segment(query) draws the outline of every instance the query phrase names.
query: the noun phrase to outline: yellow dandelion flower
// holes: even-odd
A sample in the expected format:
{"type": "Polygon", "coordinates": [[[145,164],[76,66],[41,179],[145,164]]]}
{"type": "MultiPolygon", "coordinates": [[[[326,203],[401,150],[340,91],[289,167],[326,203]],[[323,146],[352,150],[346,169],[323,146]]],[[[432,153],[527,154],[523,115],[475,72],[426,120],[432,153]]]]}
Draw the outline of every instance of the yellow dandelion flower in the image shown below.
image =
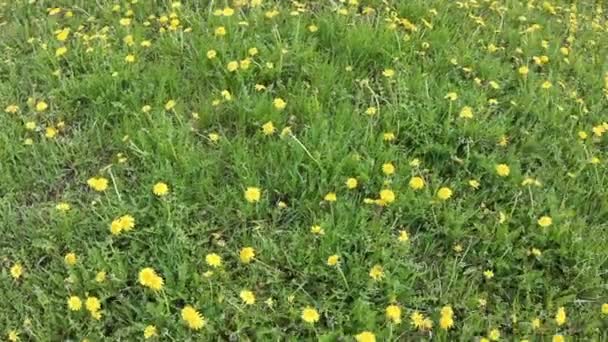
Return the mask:
{"type": "Polygon", "coordinates": [[[395,166],[391,163],[386,163],[382,165],[382,170],[385,175],[390,175],[394,174],[395,170],[395,166]]]}
{"type": "Polygon", "coordinates": [[[388,78],[392,78],[395,74],[395,71],[393,69],[387,68],[388,69],[384,69],[384,72],[383,70],[382,75],[388,78]]]}
{"type": "Polygon", "coordinates": [[[391,321],[396,324],[402,323],[401,322],[401,316],[402,312],[400,307],[397,305],[393,305],[386,306],[385,313],[386,317],[391,321]]]}
{"type": "Polygon", "coordinates": [[[56,37],[57,40],[61,42],[66,41],[69,36],[70,32],[70,28],[63,28],[63,29],[57,32],[55,37],[56,37]]]}
{"type": "Polygon", "coordinates": [[[384,271],[382,266],[378,264],[375,264],[370,270],[369,275],[372,279],[376,281],[381,280],[384,276],[384,271]]]}
{"type": "Polygon", "coordinates": [[[247,187],[244,193],[246,201],[250,203],[260,202],[261,193],[261,189],[256,187],[247,187]]]}
{"type": "Polygon", "coordinates": [[[339,263],[340,259],[340,256],[335,254],[330,256],[329,256],[326,263],[327,263],[328,266],[335,266],[339,263]]]}
{"type": "Polygon", "coordinates": [[[478,181],[474,179],[468,181],[469,186],[474,189],[478,189],[480,186],[480,185],[479,181],[478,181]]]}
{"type": "Polygon", "coordinates": [[[15,330],[10,330],[8,333],[8,340],[11,342],[15,342],[19,341],[19,333],[15,330]]]}
{"type": "Polygon", "coordinates": [[[413,327],[417,329],[422,330],[427,326],[426,317],[425,319],[424,315],[417,311],[414,311],[410,316],[410,322],[413,327]]]}
{"type": "Polygon", "coordinates": [[[262,125],[262,131],[264,135],[271,135],[275,133],[276,131],[276,129],[272,121],[269,121],[262,125]]]}
{"type": "Polygon", "coordinates": [[[189,305],[186,305],[181,311],[181,317],[186,323],[189,328],[193,330],[200,330],[206,324],[205,319],[196,309],[189,305]]]}
{"type": "Polygon", "coordinates": [[[239,62],[239,67],[244,70],[245,70],[249,69],[250,65],[251,65],[252,61],[250,58],[246,58],[240,61],[239,62]]]}
{"type": "Polygon", "coordinates": [[[67,303],[69,310],[74,311],[78,311],[80,310],[82,306],[82,302],[80,298],[77,296],[72,296],[68,298],[67,303]]]}
{"type": "Polygon", "coordinates": [[[287,103],[281,98],[275,98],[273,101],[273,103],[274,107],[278,110],[282,110],[286,108],[287,103]]]}
{"type": "Polygon", "coordinates": [[[396,135],[392,132],[385,132],[387,133],[383,133],[383,141],[390,142],[395,140],[396,139],[396,135]]]}
{"type": "Polygon", "coordinates": [[[135,219],[133,216],[129,215],[124,215],[114,220],[113,220],[110,226],[111,233],[114,235],[118,235],[123,231],[128,231],[132,230],[135,226],[135,219]]]}
{"type": "Polygon", "coordinates": [[[315,309],[311,307],[305,307],[302,311],[301,315],[301,319],[305,322],[308,323],[313,324],[319,321],[320,316],[316,309],[315,309]]]}
{"type": "Polygon", "coordinates": [[[122,223],[120,219],[114,219],[110,225],[110,230],[113,235],[118,235],[122,232],[123,228],[122,223]]]}
{"type": "Polygon", "coordinates": [[[55,54],[56,57],[60,57],[66,54],[68,50],[67,47],[63,46],[56,49],[55,54]]]}
{"type": "Polygon", "coordinates": [[[72,266],[76,264],[78,259],[76,254],[73,252],[69,252],[71,253],[67,253],[64,258],[65,263],[69,266],[72,266]]]}
{"type": "Polygon", "coordinates": [[[454,321],[452,316],[443,316],[443,314],[440,318],[439,324],[440,328],[444,330],[448,330],[454,326],[454,321]]]}
{"type": "Polygon", "coordinates": [[[147,267],[140,270],[139,275],[139,283],[144,286],[149,288],[155,291],[161,290],[164,284],[163,278],[158,275],[155,270],[149,267],[147,267]]]}
{"type": "Polygon", "coordinates": [[[255,260],[255,252],[254,248],[250,247],[244,247],[240,250],[239,255],[240,261],[245,264],[246,264],[250,263],[254,258],[255,260]]]}
{"type": "Polygon", "coordinates": [[[221,37],[225,36],[227,32],[225,28],[226,27],[221,26],[216,28],[215,27],[214,34],[217,36],[221,37]]]}
{"type": "Polygon", "coordinates": [[[20,263],[15,263],[10,269],[10,271],[11,277],[17,280],[18,279],[22,276],[23,272],[23,268],[20,263]]]}
{"type": "Polygon", "coordinates": [[[450,101],[454,101],[458,99],[458,94],[455,92],[448,92],[444,97],[444,99],[446,99],[450,101]]]}
{"type": "Polygon", "coordinates": [[[493,278],[494,276],[494,272],[491,270],[486,270],[483,272],[483,276],[487,279],[488,279],[488,280],[493,278]]]}
{"type": "Polygon", "coordinates": [[[358,342],[376,342],[376,338],[374,334],[372,332],[368,331],[364,331],[356,335],[355,336],[355,340],[358,342]]]}
{"type": "Polygon", "coordinates": [[[441,316],[453,316],[454,314],[453,310],[451,306],[448,305],[443,307],[442,308],[440,312],[441,316]]]}
{"type": "Polygon", "coordinates": [[[319,225],[313,225],[310,230],[311,232],[312,233],[318,235],[324,235],[325,233],[323,228],[319,225]]]}
{"type": "Polygon", "coordinates": [[[128,35],[123,38],[123,43],[124,43],[129,46],[130,46],[134,45],[135,41],[132,35],[128,35]]]}
{"type": "Polygon", "coordinates": [[[230,61],[226,66],[226,67],[229,72],[233,72],[239,69],[239,63],[236,61],[230,61]]]}
{"type": "Polygon", "coordinates": [[[58,130],[54,127],[47,127],[45,130],[45,137],[49,139],[55,138],[56,134],[57,136],[58,130]]]}
{"type": "Polygon", "coordinates": [[[452,190],[448,187],[441,187],[437,192],[437,196],[439,199],[444,201],[449,199],[451,198],[453,194],[452,190]]]}
{"type": "Polygon", "coordinates": [[[521,66],[518,68],[518,72],[521,76],[525,77],[527,76],[529,72],[529,68],[526,66],[521,66]]]}
{"type": "Polygon", "coordinates": [[[13,105],[9,105],[5,108],[5,112],[8,113],[13,114],[17,113],[20,109],[19,106],[12,104],[13,105]]]}
{"type": "Polygon", "coordinates": [[[48,107],[48,104],[44,101],[40,101],[36,104],[35,108],[37,112],[41,112],[45,111],[48,107]]]}
{"type": "Polygon", "coordinates": [[[157,196],[161,197],[167,195],[169,192],[169,188],[167,184],[163,182],[157,182],[153,187],[153,193],[157,196]]]}
{"type": "Polygon", "coordinates": [[[378,111],[379,110],[375,107],[370,107],[366,109],[365,113],[370,116],[371,116],[375,115],[378,111]]]}
{"type": "Polygon", "coordinates": [[[254,294],[252,291],[248,290],[242,290],[239,295],[243,302],[248,305],[252,305],[254,304],[256,299],[254,294]]]}
{"type": "Polygon", "coordinates": [[[407,231],[403,230],[402,230],[400,231],[399,232],[398,241],[401,242],[408,242],[409,240],[409,233],[407,231]]]}
{"type": "Polygon", "coordinates": [[[208,137],[211,142],[216,143],[220,140],[220,135],[217,133],[216,133],[213,132],[208,134],[208,137]]]}
{"type": "Polygon", "coordinates": [[[106,178],[100,177],[95,177],[87,179],[87,183],[90,187],[96,191],[101,192],[106,190],[108,186],[108,181],[106,178]]]}
{"type": "Polygon", "coordinates": [[[358,184],[358,182],[356,178],[352,178],[352,177],[347,179],[345,184],[348,189],[353,189],[357,188],[358,184]]]}
{"type": "Polygon", "coordinates": [[[394,202],[396,198],[396,196],[394,192],[392,190],[388,189],[384,189],[380,191],[380,204],[383,205],[387,205],[394,202]]]}
{"type": "Polygon", "coordinates": [[[585,131],[580,131],[576,134],[578,135],[579,139],[583,140],[587,139],[588,135],[585,131]]]}
{"type": "Polygon", "coordinates": [[[227,90],[222,90],[221,93],[222,98],[226,101],[230,101],[232,100],[232,96],[230,92],[227,90]]]}
{"type": "Polygon", "coordinates": [[[324,200],[328,202],[336,202],[337,200],[337,195],[333,192],[329,192],[324,196],[324,200]]]}
{"type": "Polygon", "coordinates": [[[211,253],[206,255],[205,260],[208,266],[216,267],[216,268],[221,266],[222,264],[222,259],[218,254],[214,253],[211,253]]]}
{"type": "Polygon", "coordinates": [[[101,304],[98,298],[96,297],[87,297],[85,301],[85,307],[89,312],[93,313],[99,311],[101,307],[101,304]]]}
{"type": "Polygon", "coordinates": [[[152,325],[145,326],[143,334],[145,339],[149,339],[153,337],[158,336],[158,334],[156,326],[152,325]]]}
{"type": "Polygon", "coordinates": [[[228,17],[233,15],[234,13],[234,9],[230,7],[225,7],[222,11],[222,15],[228,17]]]}
{"type": "Polygon", "coordinates": [[[271,19],[280,14],[281,13],[277,10],[276,9],[269,11],[265,12],[265,16],[266,18],[271,19]]]}
{"type": "Polygon", "coordinates": [[[540,227],[545,228],[551,226],[553,222],[551,217],[547,216],[541,216],[537,221],[537,223],[540,227]]]}
{"type": "Polygon", "coordinates": [[[469,106],[464,106],[461,110],[459,116],[461,118],[468,119],[472,119],[473,117],[473,109],[469,106]]]}
{"type": "Polygon", "coordinates": [[[99,283],[101,283],[105,281],[106,279],[106,272],[104,271],[98,271],[95,277],[95,281],[99,283]]]}
{"type": "Polygon", "coordinates": [[[565,324],[567,319],[566,311],[564,307],[560,307],[557,311],[555,317],[555,321],[558,326],[561,326],[565,324]]]}
{"type": "Polygon", "coordinates": [[[592,130],[595,136],[601,137],[606,131],[606,128],[601,125],[600,125],[592,127],[592,130]]]}
{"type": "Polygon", "coordinates": [[[176,105],[176,101],[174,100],[170,100],[168,101],[167,101],[164,107],[166,111],[169,111],[173,109],[176,105]]]}
{"type": "Polygon", "coordinates": [[[497,164],[495,168],[496,172],[499,176],[504,177],[508,176],[510,173],[510,169],[508,165],[504,164],[497,164]]]}
{"type": "Polygon", "coordinates": [[[410,179],[409,184],[410,188],[414,190],[419,190],[424,188],[425,184],[424,178],[416,176],[410,179]]]}
{"type": "Polygon", "coordinates": [[[55,206],[56,210],[64,212],[69,211],[71,208],[70,204],[69,204],[65,202],[60,202],[55,206]]]}

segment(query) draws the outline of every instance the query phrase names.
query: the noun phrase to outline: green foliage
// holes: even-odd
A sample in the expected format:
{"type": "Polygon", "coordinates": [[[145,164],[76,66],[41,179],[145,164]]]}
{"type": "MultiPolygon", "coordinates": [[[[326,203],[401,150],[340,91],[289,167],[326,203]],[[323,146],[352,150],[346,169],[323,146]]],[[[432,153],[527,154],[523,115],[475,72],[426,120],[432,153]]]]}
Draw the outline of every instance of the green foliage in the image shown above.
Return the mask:
{"type": "Polygon", "coordinates": [[[575,340],[606,340],[608,310],[605,275],[608,257],[606,232],[606,113],[608,92],[606,16],[599,2],[442,0],[382,1],[183,1],[37,1],[18,0],[0,2],[0,122],[0,292],[0,333],[26,341],[141,340],[148,325],[157,327],[156,340],[335,341],[360,339],[367,330],[380,341],[426,340],[479,341],[496,328],[506,340],[548,340],[557,333],[575,340]],[[181,315],[186,304],[196,308],[206,321],[202,330],[191,330],[181,315]],[[147,266],[153,268],[164,285],[157,291],[142,282],[138,273],[147,266]],[[135,218],[135,227],[112,232],[111,227],[125,214],[135,218]],[[454,326],[445,331],[440,324],[442,307],[452,307],[454,326]],[[401,308],[401,323],[390,321],[385,310],[391,303],[401,308]],[[321,317],[314,323],[303,322],[302,309],[314,307],[321,317]],[[238,253],[246,246],[255,249],[254,261],[245,264],[238,253]],[[255,293],[256,304],[246,305],[239,294],[246,289],[255,293]],[[415,327],[417,312],[433,323],[432,329],[415,327]],[[67,302],[72,295],[82,299],[82,309],[70,311],[67,302]],[[216,268],[204,258],[212,252],[222,256],[222,265],[216,268]],[[101,311],[86,309],[87,297],[100,298],[101,311]],[[414,175],[424,178],[425,187],[415,190],[408,184],[414,175]],[[261,189],[260,201],[244,196],[248,186],[261,189]],[[89,180],[101,176],[109,183],[96,191],[89,180]],[[167,195],[152,191],[159,181],[169,186],[167,195]],[[561,306],[568,317],[560,326],[555,316],[561,306]],[[453,197],[440,199],[441,187],[452,189],[453,197]],[[77,254],[75,265],[66,263],[67,253],[77,254]],[[388,162],[396,167],[392,175],[382,172],[388,162]],[[380,195],[381,190],[392,190],[394,201],[380,195]],[[339,255],[338,265],[328,265],[329,256],[339,255]],[[358,185],[349,189],[345,181],[356,177],[358,185]],[[543,215],[552,220],[542,228],[543,215]]]}

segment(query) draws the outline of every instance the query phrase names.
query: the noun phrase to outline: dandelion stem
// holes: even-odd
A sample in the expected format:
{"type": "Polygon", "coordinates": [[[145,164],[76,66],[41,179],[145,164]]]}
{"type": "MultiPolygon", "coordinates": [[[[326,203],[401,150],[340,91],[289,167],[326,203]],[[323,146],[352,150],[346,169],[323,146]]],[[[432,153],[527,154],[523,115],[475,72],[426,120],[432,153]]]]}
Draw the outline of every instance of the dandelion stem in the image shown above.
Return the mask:
{"type": "Polygon", "coordinates": [[[226,299],[226,302],[232,306],[240,312],[242,313],[244,312],[242,308],[235,304],[230,301],[231,300],[226,299]]]}
{"type": "Polygon", "coordinates": [[[290,135],[298,144],[313,161],[318,165],[320,169],[323,169],[320,163],[314,158],[310,152],[305,146],[296,136],[292,134],[290,135]]]}
{"type": "Polygon", "coordinates": [[[340,267],[337,267],[338,271],[340,274],[344,282],[347,289],[348,290],[350,290],[350,288],[347,280],[343,272],[340,267]]]}
{"type": "Polygon", "coordinates": [[[280,270],[269,265],[256,258],[255,261],[256,264],[259,264],[267,268],[272,271],[279,273],[281,273],[281,271],[280,270]]]}
{"type": "Polygon", "coordinates": [[[117,195],[118,199],[118,200],[122,202],[121,196],[119,192],[117,187],[115,178],[111,169],[110,167],[108,170],[108,171],[111,178],[112,179],[113,187],[117,195]]]}
{"type": "Polygon", "coordinates": [[[161,291],[164,301],[167,313],[168,314],[170,314],[169,302],[168,301],[165,290],[163,289],[161,289],[161,291]]]}

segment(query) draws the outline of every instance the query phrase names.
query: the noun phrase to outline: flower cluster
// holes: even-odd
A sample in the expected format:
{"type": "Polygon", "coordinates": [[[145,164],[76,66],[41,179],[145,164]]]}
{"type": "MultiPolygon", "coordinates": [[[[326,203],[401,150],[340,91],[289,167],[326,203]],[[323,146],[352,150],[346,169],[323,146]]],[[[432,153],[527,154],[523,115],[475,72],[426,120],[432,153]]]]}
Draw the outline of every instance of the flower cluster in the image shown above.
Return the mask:
{"type": "Polygon", "coordinates": [[[607,12],[602,1],[378,0],[287,1],[275,0],[185,1],[122,0],[89,2],[16,0],[0,2],[4,43],[0,100],[2,163],[0,170],[0,223],[3,235],[0,262],[2,340],[108,340],[343,340],[363,342],[413,340],[464,341],[601,340],[608,327],[605,268],[608,257],[604,225],[608,125],[607,12]]]}

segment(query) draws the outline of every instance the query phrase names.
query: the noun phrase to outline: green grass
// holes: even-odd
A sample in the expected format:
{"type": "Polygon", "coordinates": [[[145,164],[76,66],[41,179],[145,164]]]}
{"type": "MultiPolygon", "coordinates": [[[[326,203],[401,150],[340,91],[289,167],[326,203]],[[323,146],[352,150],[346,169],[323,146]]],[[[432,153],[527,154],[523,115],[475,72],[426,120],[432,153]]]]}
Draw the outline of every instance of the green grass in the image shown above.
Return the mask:
{"type": "Polygon", "coordinates": [[[503,340],[550,340],[560,334],[568,340],[608,340],[608,303],[606,233],[608,216],[605,124],[608,96],[608,25],[605,12],[592,1],[571,5],[569,1],[468,0],[350,1],[306,1],[296,2],[264,0],[257,8],[245,1],[186,1],[173,9],[170,1],[13,1],[0,2],[0,122],[0,331],[3,339],[17,332],[21,341],[141,341],[146,325],[157,327],[155,340],[352,341],[363,331],[372,331],[378,341],[478,341],[499,332],[503,340]],[[160,292],[141,285],[137,273],[149,266],[165,281],[160,292]],[[206,317],[204,328],[189,330],[180,313],[189,304],[206,317]],[[135,228],[114,236],[109,229],[112,221],[125,214],[135,218],[135,228]],[[94,319],[83,303],[88,296],[100,298],[101,319],[94,319]],[[455,325],[446,331],[440,326],[441,308],[450,305],[455,325]],[[417,329],[410,318],[416,311],[433,321],[433,329],[417,329]],[[92,176],[108,179],[108,188],[99,193],[86,184],[92,176]],[[253,246],[257,257],[248,265],[239,261],[239,249],[253,246]],[[321,317],[314,325],[301,320],[303,308],[314,307],[321,317]],[[260,202],[249,203],[243,194],[248,186],[262,189],[260,202]],[[386,318],[385,309],[392,304],[401,307],[401,323],[386,318]],[[394,203],[372,203],[383,189],[393,190],[394,203]],[[209,252],[222,256],[222,266],[214,269],[204,261],[209,252]],[[83,299],[82,309],[70,312],[66,302],[71,295],[83,299]],[[247,306],[238,294],[246,288],[255,293],[256,303],[247,306]],[[226,64],[250,58],[250,67],[229,72],[226,64]],[[158,197],[152,190],[157,181],[169,184],[169,195],[158,197]],[[408,184],[412,176],[424,177],[425,188],[414,191],[408,184]],[[436,196],[440,187],[449,187],[454,195],[444,202],[436,196]],[[369,276],[374,265],[381,265],[385,275],[376,281],[369,276]],[[565,323],[558,325],[554,317],[561,306],[568,314],[565,323]],[[537,222],[542,216],[552,217],[552,226],[541,228],[537,222]],[[232,16],[213,15],[228,5],[235,10],[232,16]],[[55,33],[69,27],[68,39],[59,42],[55,33]],[[64,256],[76,252],[77,264],[67,266],[64,256]],[[507,177],[496,174],[499,163],[510,167],[507,177]],[[356,189],[348,189],[344,183],[352,176],[359,181],[356,189]],[[275,133],[265,136],[262,126],[271,120],[275,133]],[[472,107],[473,118],[459,117],[464,106],[472,107]],[[382,174],[385,162],[396,167],[394,175],[382,174]],[[329,255],[340,255],[338,266],[326,265],[329,255]],[[174,31],[162,17],[180,18],[174,31]],[[276,97],[287,101],[286,109],[274,108],[276,97]],[[321,225],[325,235],[312,234],[312,225],[321,225]],[[323,200],[328,192],[336,192],[337,202],[323,200]],[[102,283],[94,279],[100,270],[108,274],[102,283]],[[11,275],[16,264],[23,266],[21,276],[11,275]],[[409,241],[399,241],[400,231],[408,231],[409,241]],[[42,112],[35,108],[40,100],[49,104],[42,112]],[[384,141],[383,133],[394,133],[395,140],[384,141]],[[57,48],[67,46],[65,55],[56,57],[57,48]],[[49,127],[58,129],[54,137],[45,136],[49,127]],[[219,26],[225,27],[225,37],[214,34],[219,26]],[[454,102],[445,98],[450,91],[458,94],[454,102]],[[68,211],[56,209],[59,203],[69,203],[68,211]],[[174,109],[164,109],[169,99],[176,102],[174,109]],[[394,77],[383,76],[385,69],[394,69],[394,77]],[[128,54],[136,56],[134,64],[124,61],[128,54]],[[208,50],[216,50],[216,59],[207,58],[208,50]],[[132,47],[122,40],[132,34],[132,47]],[[527,77],[517,70],[528,65],[527,77]],[[119,20],[132,17],[129,27],[119,20]],[[548,63],[534,63],[544,55],[548,63]]]}

